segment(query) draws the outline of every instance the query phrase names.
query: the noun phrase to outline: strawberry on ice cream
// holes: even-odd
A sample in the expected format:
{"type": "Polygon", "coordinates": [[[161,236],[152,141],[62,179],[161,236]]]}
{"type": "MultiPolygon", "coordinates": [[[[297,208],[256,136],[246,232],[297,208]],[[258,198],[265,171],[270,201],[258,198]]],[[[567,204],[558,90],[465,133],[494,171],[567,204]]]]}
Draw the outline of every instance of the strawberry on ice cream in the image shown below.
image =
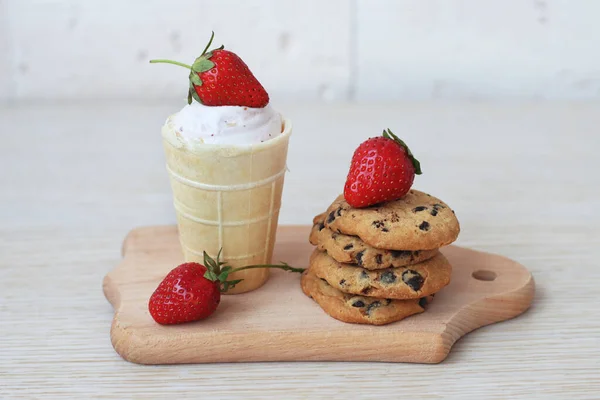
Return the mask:
{"type": "MultiPolygon", "coordinates": [[[[271,262],[278,222],[286,165],[288,145],[292,130],[292,123],[271,107],[268,93],[238,55],[221,47],[209,50],[215,33],[200,55],[189,65],[176,61],[161,59],[150,62],[172,64],[188,69],[187,105],[169,117],[162,128],[162,136],[173,195],[181,246],[185,262],[204,262],[204,252],[215,258],[220,253],[235,267],[240,268],[249,265],[266,265],[271,262]]],[[[232,280],[243,280],[226,293],[235,294],[256,289],[266,282],[270,273],[267,267],[232,271],[232,280]]]]}
{"type": "Polygon", "coordinates": [[[234,53],[221,47],[208,51],[214,37],[214,32],[209,42],[200,56],[196,58],[193,64],[189,65],[176,61],[162,59],[149,61],[153,63],[169,63],[189,69],[188,105],[167,120],[167,124],[172,125],[177,136],[192,145],[200,143],[213,144],[229,144],[246,145],[260,143],[282,134],[282,116],[270,106],[268,94],[241,58],[234,53]]]}

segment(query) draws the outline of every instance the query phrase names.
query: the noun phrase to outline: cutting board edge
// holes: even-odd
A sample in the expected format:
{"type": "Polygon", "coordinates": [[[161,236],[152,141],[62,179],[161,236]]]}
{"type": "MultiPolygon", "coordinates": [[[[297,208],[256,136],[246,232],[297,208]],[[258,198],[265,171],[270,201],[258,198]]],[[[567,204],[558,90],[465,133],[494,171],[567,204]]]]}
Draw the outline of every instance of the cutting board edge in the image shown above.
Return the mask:
{"type": "MultiPolygon", "coordinates": [[[[330,352],[331,343],[322,343],[323,333],[315,332],[309,334],[303,333],[296,338],[297,342],[311,342],[312,354],[303,356],[300,360],[293,352],[281,352],[281,344],[289,345],[289,335],[279,341],[278,336],[287,335],[285,332],[270,336],[263,342],[257,341],[257,347],[269,344],[270,348],[258,355],[254,355],[241,357],[234,353],[201,352],[190,349],[189,355],[175,355],[167,358],[163,353],[155,353],[148,350],[155,348],[160,342],[159,338],[139,334],[125,326],[120,325],[117,315],[111,326],[111,342],[116,352],[125,360],[132,363],[143,365],[165,365],[188,364],[277,362],[368,362],[415,363],[415,351],[404,352],[399,345],[395,353],[373,356],[373,353],[381,349],[375,344],[362,348],[360,354],[342,351],[330,352]]],[[[394,334],[396,342],[402,342],[411,341],[412,346],[420,346],[419,359],[418,363],[427,364],[437,364],[446,359],[452,347],[444,339],[444,335],[437,333],[410,332],[399,335],[394,334]]],[[[333,341],[337,338],[333,336],[329,339],[333,341]]]]}
{"type": "Polygon", "coordinates": [[[483,327],[516,318],[524,313],[531,307],[535,294],[535,281],[529,270],[519,264],[528,274],[528,278],[523,285],[513,290],[502,293],[496,294],[490,297],[480,299],[459,310],[451,319],[442,333],[445,343],[450,350],[457,341],[471,332],[483,327]],[[487,319],[481,319],[482,311],[492,308],[498,310],[497,315],[493,315],[487,319]],[[492,303],[500,302],[513,305],[508,308],[499,308],[490,306],[492,303]],[[457,323],[462,320],[467,322],[462,326],[457,323]]]}

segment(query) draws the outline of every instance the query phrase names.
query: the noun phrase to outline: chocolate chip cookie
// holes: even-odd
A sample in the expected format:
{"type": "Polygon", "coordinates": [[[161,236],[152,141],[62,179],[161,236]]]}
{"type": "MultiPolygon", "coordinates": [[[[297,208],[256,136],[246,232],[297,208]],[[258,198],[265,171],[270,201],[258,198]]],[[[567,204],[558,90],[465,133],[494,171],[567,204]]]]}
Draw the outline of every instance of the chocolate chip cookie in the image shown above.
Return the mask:
{"type": "Polygon", "coordinates": [[[432,250],[449,244],[456,240],[460,231],[459,223],[452,209],[442,201],[428,194],[415,190],[410,190],[405,196],[400,199],[361,209],[352,208],[344,199],[343,195],[339,196],[326,211],[325,226],[336,232],[360,237],[364,242],[375,248],[393,250],[432,250]]]}
{"type": "Polygon", "coordinates": [[[316,276],[326,280],[329,284],[345,293],[350,293],[372,297],[399,299],[417,299],[437,292],[449,283],[452,269],[450,264],[443,254],[439,253],[432,258],[421,263],[409,266],[396,268],[390,268],[379,270],[367,270],[356,265],[339,263],[325,252],[315,249],[310,258],[310,268],[316,276]]]}
{"type": "Polygon", "coordinates": [[[377,249],[363,242],[360,238],[335,232],[325,226],[324,221],[326,214],[319,214],[313,220],[313,227],[309,239],[310,243],[317,246],[321,250],[325,251],[338,262],[356,264],[366,269],[372,270],[383,269],[393,267],[401,267],[409,265],[416,264],[429,259],[437,254],[438,250],[387,250],[377,249]]]}
{"type": "Polygon", "coordinates": [[[325,280],[319,278],[309,269],[302,274],[301,285],[303,292],[317,302],[326,313],[337,320],[350,323],[380,325],[388,324],[405,318],[412,315],[423,312],[425,307],[431,301],[432,295],[420,299],[406,300],[398,300],[358,296],[344,293],[328,284],[325,280]]]}

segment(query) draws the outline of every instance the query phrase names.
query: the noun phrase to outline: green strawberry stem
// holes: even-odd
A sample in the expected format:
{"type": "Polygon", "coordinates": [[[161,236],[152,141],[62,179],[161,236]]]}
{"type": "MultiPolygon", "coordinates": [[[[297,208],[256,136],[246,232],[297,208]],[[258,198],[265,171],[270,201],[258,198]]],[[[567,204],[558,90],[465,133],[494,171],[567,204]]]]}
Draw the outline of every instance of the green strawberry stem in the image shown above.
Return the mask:
{"type": "Polygon", "coordinates": [[[196,91],[196,87],[199,87],[203,85],[202,79],[200,78],[200,74],[213,68],[215,65],[210,59],[213,55],[213,51],[218,50],[222,50],[225,46],[220,46],[219,48],[208,51],[208,50],[212,43],[214,38],[214,32],[213,30],[209,41],[200,56],[196,58],[193,64],[189,65],[176,61],[165,59],[158,59],[150,60],[150,63],[162,63],[171,64],[183,67],[190,70],[189,79],[189,86],[187,99],[189,104],[191,104],[193,99],[197,101],[198,103],[203,104],[202,100],[196,91]]]}
{"type": "Polygon", "coordinates": [[[305,268],[298,268],[292,267],[283,261],[281,264],[274,265],[268,264],[263,264],[246,266],[234,269],[229,272],[232,273],[244,270],[259,268],[268,268],[279,269],[290,272],[301,273],[305,271],[305,268]]]}
{"type": "Polygon", "coordinates": [[[210,39],[203,51],[201,55],[201,56],[205,54],[212,43],[214,38],[214,31],[212,31],[210,39]]]}
{"type": "Polygon", "coordinates": [[[164,63],[176,65],[183,67],[190,70],[192,69],[192,66],[176,61],[165,59],[156,59],[148,61],[151,63],[164,63]]]}
{"type": "Polygon", "coordinates": [[[220,261],[221,249],[217,255],[216,260],[212,258],[205,252],[203,252],[204,264],[206,270],[204,277],[209,280],[215,282],[219,282],[221,292],[225,292],[234,287],[239,283],[242,282],[242,279],[232,280],[228,280],[228,274],[244,270],[259,268],[268,268],[281,269],[287,271],[301,273],[306,269],[302,268],[294,268],[283,262],[279,265],[264,264],[244,266],[234,269],[225,262],[220,261]]]}
{"type": "MultiPolygon", "coordinates": [[[[187,69],[192,70],[193,68],[194,67],[180,62],[166,59],[154,59],[156,60],[151,60],[148,62],[153,63],[164,63],[176,65],[181,66],[187,69]]],[[[211,45],[213,41],[214,37],[214,31],[212,31],[210,39],[200,56],[198,58],[204,56],[211,45]]],[[[222,45],[219,49],[223,48],[223,46],[222,45]]],[[[197,72],[204,72],[202,71],[194,71],[197,72]]]]}

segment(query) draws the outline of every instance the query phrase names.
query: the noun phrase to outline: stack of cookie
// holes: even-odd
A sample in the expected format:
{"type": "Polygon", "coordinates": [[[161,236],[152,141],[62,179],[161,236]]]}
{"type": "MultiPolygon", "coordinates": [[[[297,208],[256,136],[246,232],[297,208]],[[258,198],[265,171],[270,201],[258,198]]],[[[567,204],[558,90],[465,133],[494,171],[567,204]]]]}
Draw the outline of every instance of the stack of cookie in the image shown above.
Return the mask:
{"type": "Polygon", "coordinates": [[[328,315],[345,322],[381,325],[397,321],[417,313],[423,312],[435,293],[450,283],[451,265],[438,249],[455,241],[460,231],[459,223],[453,211],[442,201],[428,194],[415,190],[411,190],[400,199],[365,208],[352,208],[340,195],[325,212],[315,217],[309,240],[316,248],[311,256],[309,269],[303,273],[301,283],[304,293],[315,300],[328,315]]]}

